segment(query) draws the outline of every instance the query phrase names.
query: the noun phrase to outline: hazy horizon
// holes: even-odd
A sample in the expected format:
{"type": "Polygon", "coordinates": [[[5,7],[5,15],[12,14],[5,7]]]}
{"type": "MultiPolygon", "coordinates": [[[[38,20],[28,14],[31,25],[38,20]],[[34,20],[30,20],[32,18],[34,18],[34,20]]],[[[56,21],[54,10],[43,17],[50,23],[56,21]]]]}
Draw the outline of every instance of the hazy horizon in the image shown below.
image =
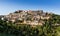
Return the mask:
{"type": "Polygon", "coordinates": [[[12,13],[17,10],[43,10],[45,12],[51,12],[56,14],[60,14],[60,0],[0,0],[0,15],[5,15],[11,13],[12,13]]]}

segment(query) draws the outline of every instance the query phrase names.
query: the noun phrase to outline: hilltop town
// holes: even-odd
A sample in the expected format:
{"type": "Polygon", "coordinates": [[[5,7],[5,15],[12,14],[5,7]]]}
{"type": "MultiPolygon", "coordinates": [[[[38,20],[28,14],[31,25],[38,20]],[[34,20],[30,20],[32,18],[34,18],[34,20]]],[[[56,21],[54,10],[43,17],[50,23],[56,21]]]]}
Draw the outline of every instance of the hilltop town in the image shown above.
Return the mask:
{"type": "Polygon", "coordinates": [[[18,36],[55,36],[55,34],[59,34],[57,35],[60,36],[59,32],[60,34],[60,15],[55,14],[51,13],[45,12],[42,10],[26,10],[28,11],[23,10],[19,10],[12,13],[7,14],[9,15],[0,15],[0,33],[2,33],[3,34],[4,32],[4,36],[5,36],[5,33],[9,35],[8,36],[10,35],[8,34],[12,34],[18,36]]]}
{"type": "MultiPolygon", "coordinates": [[[[23,24],[36,25],[41,25],[45,23],[46,22],[42,21],[46,19],[47,21],[51,16],[50,15],[52,14],[45,12],[42,11],[44,10],[35,10],[37,11],[33,10],[26,10],[28,11],[21,10],[17,10],[19,11],[15,11],[14,13],[9,13],[9,14],[4,16],[4,18],[2,15],[2,21],[4,19],[8,21],[6,22],[11,21],[13,21],[11,22],[19,25],[19,24],[23,24]]],[[[1,17],[1,16],[0,15],[0,17],[1,17]]]]}

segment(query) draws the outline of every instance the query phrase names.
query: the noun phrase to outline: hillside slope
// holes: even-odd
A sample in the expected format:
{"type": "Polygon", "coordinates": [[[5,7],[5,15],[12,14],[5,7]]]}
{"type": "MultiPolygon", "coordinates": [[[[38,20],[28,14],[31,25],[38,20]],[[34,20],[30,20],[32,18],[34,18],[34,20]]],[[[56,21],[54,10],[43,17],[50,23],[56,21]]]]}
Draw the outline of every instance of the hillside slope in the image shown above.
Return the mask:
{"type": "Polygon", "coordinates": [[[12,34],[16,36],[60,36],[60,15],[52,14],[51,13],[44,13],[44,12],[43,13],[39,11],[39,12],[36,12],[34,11],[34,12],[31,12],[31,11],[27,13],[27,11],[23,11],[23,12],[22,11],[16,11],[17,12],[11,13],[9,15],[6,15],[6,16],[0,16],[0,32],[2,34],[2,33],[6,33],[6,34],[12,34]],[[35,27],[31,27],[32,25],[35,25],[35,27]],[[42,25],[39,25],[39,23],[42,23],[42,25]],[[42,16],[44,19],[42,19],[42,16]],[[49,19],[46,18],[49,17],[49,19]],[[14,21],[14,20],[16,20],[14,21]],[[40,13],[41,13],[41,14],[40,13]],[[14,18],[15,18],[15,19],[14,18]],[[12,21],[13,20],[13,21],[12,21]],[[28,22],[29,21],[29,22],[28,22]],[[58,35],[57,35],[58,34],[58,35]]]}

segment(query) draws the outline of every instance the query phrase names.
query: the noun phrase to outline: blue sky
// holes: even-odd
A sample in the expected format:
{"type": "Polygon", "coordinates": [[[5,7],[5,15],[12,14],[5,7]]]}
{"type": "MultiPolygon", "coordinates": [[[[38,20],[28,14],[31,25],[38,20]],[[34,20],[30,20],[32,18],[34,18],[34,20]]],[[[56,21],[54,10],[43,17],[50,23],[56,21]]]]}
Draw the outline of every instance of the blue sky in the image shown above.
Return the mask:
{"type": "Polygon", "coordinates": [[[8,14],[17,10],[42,10],[46,12],[47,11],[48,12],[52,12],[56,14],[60,14],[60,0],[0,0],[0,15],[4,15],[8,14]]]}

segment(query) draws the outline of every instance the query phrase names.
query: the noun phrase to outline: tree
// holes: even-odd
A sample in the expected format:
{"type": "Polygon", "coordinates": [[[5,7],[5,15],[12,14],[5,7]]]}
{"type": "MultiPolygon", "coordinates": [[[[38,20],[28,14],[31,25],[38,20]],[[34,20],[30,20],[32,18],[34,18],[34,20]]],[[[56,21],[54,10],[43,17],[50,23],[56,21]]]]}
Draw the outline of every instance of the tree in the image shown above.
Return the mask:
{"type": "Polygon", "coordinates": [[[55,35],[56,33],[54,26],[53,27],[52,22],[46,20],[45,24],[43,24],[42,28],[43,26],[43,32],[44,36],[57,36],[55,35]]]}

